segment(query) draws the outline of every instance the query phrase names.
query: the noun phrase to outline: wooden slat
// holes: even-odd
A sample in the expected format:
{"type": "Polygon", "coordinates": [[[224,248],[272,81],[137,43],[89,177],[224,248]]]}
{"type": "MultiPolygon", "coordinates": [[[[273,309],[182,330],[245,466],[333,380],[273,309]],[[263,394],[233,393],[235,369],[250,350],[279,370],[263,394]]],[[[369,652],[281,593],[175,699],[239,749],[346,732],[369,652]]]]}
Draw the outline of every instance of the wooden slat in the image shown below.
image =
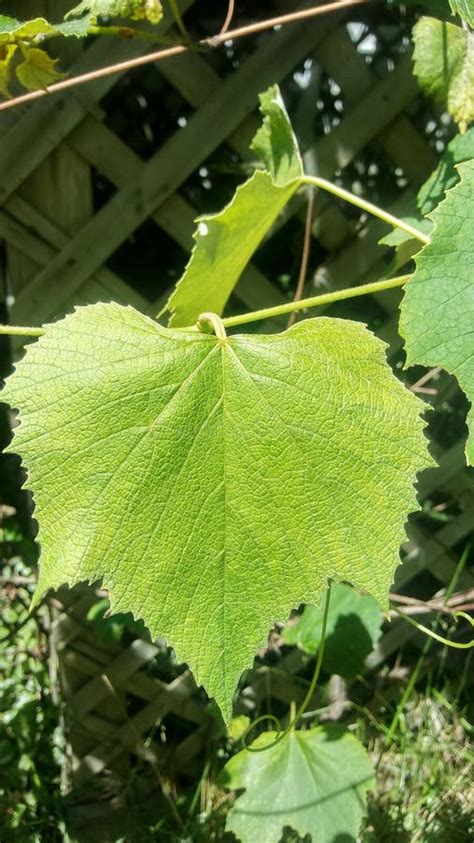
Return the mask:
{"type": "Polygon", "coordinates": [[[44,288],[57,290],[57,307],[63,307],[80,286],[153,211],[172,194],[193,171],[229,134],[254,109],[257,92],[269,84],[276,76],[280,78],[294,66],[295,61],[310,49],[314,40],[314,32],[311,27],[285,28],[253,55],[247,61],[236,73],[225,80],[219,89],[189,121],[186,127],[174,135],[143,167],[139,178],[118,192],[44,270],[39,273],[18,298],[15,309],[15,317],[36,324],[44,319],[45,305],[44,288]],[[211,124],[214,128],[213,132],[208,132],[211,124]]]}

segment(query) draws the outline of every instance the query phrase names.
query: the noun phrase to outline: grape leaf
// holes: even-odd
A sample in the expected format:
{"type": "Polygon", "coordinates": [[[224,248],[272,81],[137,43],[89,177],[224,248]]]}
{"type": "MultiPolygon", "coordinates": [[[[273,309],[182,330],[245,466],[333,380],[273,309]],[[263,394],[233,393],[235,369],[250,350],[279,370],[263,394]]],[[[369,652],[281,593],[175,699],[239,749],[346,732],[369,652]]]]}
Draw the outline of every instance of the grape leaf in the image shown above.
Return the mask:
{"type": "MultiPolygon", "coordinates": [[[[223,770],[222,781],[225,787],[234,790],[245,789],[228,812],[225,831],[234,833],[242,843],[254,843],[259,840],[268,843],[280,843],[283,827],[290,827],[302,837],[308,834],[318,843],[334,843],[339,840],[355,840],[366,808],[366,793],[374,785],[374,770],[363,745],[338,724],[329,724],[302,731],[292,731],[276,744],[265,751],[254,753],[244,749],[228,761],[223,770]]],[[[276,732],[264,732],[253,742],[252,747],[262,748],[276,739],[276,732]]]]}
{"type": "Polygon", "coordinates": [[[472,26],[474,26],[474,4],[473,0],[449,0],[451,9],[452,9],[453,13],[457,14],[464,20],[472,26]]]}
{"type": "Polygon", "coordinates": [[[16,67],[16,74],[19,80],[28,90],[45,89],[51,84],[60,79],[66,75],[55,69],[59,59],[54,59],[41,49],[33,47],[27,47],[23,49],[24,61],[16,67]]]}
{"type": "Polygon", "coordinates": [[[28,41],[38,38],[39,36],[44,37],[55,35],[55,26],[51,24],[43,18],[36,18],[25,22],[21,22],[12,18],[0,17],[0,44],[23,41],[28,41]]]}
{"type": "Polygon", "coordinates": [[[108,17],[122,17],[137,21],[142,20],[147,20],[153,24],[158,24],[161,20],[163,16],[163,10],[161,0],[82,0],[79,4],[67,13],[66,18],[80,16],[86,12],[90,14],[92,20],[95,21],[99,16],[108,17]]]}
{"type": "Polygon", "coordinates": [[[458,124],[461,132],[465,131],[474,117],[474,62],[472,57],[474,53],[474,33],[459,26],[439,21],[433,18],[423,17],[413,27],[414,55],[414,72],[422,88],[441,102],[458,124]]]}
{"type": "MultiPolygon", "coordinates": [[[[364,661],[371,651],[380,634],[382,616],[379,605],[370,594],[361,594],[346,583],[336,583],[332,586],[327,628],[323,664],[324,669],[330,673],[336,673],[350,680],[362,670],[364,661]]],[[[322,636],[323,618],[323,611],[321,607],[307,605],[296,622],[285,627],[282,634],[285,643],[296,645],[307,653],[314,654],[318,651],[322,636]]]]}
{"type": "MultiPolygon", "coordinates": [[[[460,181],[446,193],[446,197],[431,214],[434,225],[431,243],[425,246],[416,258],[416,271],[406,286],[402,303],[399,328],[406,345],[407,366],[418,364],[441,367],[455,376],[471,403],[474,397],[474,286],[472,245],[474,238],[474,211],[472,199],[474,194],[474,159],[457,165],[460,181]]],[[[468,439],[466,451],[468,460],[474,464],[474,443],[472,439],[473,413],[471,408],[468,418],[468,425],[471,435],[468,439]]]]}
{"type": "MultiPolygon", "coordinates": [[[[408,263],[409,260],[423,247],[420,241],[401,229],[394,229],[384,236],[378,241],[380,245],[389,246],[395,248],[395,257],[386,273],[393,274],[408,263]]],[[[401,217],[403,221],[412,225],[422,232],[429,234],[432,227],[430,220],[417,216],[408,215],[401,217]]]]}
{"type": "Polygon", "coordinates": [[[474,158],[474,126],[465,133],[456,135],[447,146],[436,168],[419,190],[417,197],[417,205],[422,215],[429,214],[440,202],[448,189],[456,184],[459,179],[458,172],[455,165],[469,159],[474,158]]]}
{"type": "Polygon", "coordinates": [[[324,318],[303,321],[280,335],[233,336],[223,340],[211,335],[165,329],[135,310],[114,304],[99,304],[83,308],[47,328],[46,334],[30,347],[7,384],[4,399],[22,411],[12,447],[22,455],[29,472],[28,485],[34,492],[42,553],[38,593],[61,584],[103,578],[113,612],[130,611],[145,620],[153,635],[165,636],[230,719],[232,695],[241,672],[251,665],[256,648],[264,644],[273,621],[287,618],[292,606],[317,602],[327,576],[348,580],[373,594],[384,608],[404,536],[403,521],[417,503],[413,487],[416,471],[431,465],[419,415],[424,405],[395,378],[385,361],[385,345],[357,322],[324,318]]]}
{"type": "Polygon", "coordinates": [[[257,170],[250,179],[238,188],[231,202],[220,213],[198,217],[198,227],[194,235],[195,245],[184,273],[164,309],[171,312],[169,323],[172,327],[188,326],[194,323],[202,311],[211,311],[220,315],[245,266],[267,232],[300,184],[299,178],[302,174],[302,163],[295,137],[277,85],[260,95],[260,108],[265,118],[252,143],[252,148],[263,157],[267,170],[257,170]]]}

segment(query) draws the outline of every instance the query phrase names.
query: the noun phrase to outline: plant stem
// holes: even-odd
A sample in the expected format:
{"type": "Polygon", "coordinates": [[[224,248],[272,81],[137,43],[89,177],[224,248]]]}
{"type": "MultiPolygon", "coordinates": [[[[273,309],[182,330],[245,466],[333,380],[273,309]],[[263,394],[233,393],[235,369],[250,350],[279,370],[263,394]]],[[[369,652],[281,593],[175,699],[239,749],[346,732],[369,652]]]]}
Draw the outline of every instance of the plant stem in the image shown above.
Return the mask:
{"type": "Polygon", "coordinates": [[[8,325],[0,325],[0,335],[10,335],[39,337],[46,333],[45,329],[40,327],[37,328],[33,327],[24,327],[8,325]]]}
{"type": "MultiPolygon", "coordinates": [[[[410,279],[411,275],[407,274],[388,279],[370,283],[356,287],[349,288],[303,299],[297,302],[293,301],[283,304],[222,319],[222,323],[226,328],[287,314],[360,296],[384,291],[402,286],[410,279]]],[[[180,329],[181,330],[197,330],[197,326],[180,329]]]]}
{"type": "Polygon", "coordinates": [[[29,101],[107,76],[125,72],[133,68],[162,60],[186,52],[190,49],[196,47],[214,48],[229,40],[233,40],[262,31],[334,11],[342,10],[351,6],[365,4],[369,0],[339,0],[324,5],[289,13],[223,32],[211,37],[201,39],[197,44],[192,47],[184,44],[151,53],[81,74],[51,85],[46,89],[35,90],[0,103],[0,110],[5,110],[29,101]]]}
{"type": "Polygon", "coordinates": [[[301,183],[315,186],[330,193],[335,196],[375,216],[393,227],[401,229],[414,238],[425,244],[430,242],[429,236],[400,219],[385,211],[372,203],[367,201],[323,178],[304,175],[301,179],[301,183]]]}

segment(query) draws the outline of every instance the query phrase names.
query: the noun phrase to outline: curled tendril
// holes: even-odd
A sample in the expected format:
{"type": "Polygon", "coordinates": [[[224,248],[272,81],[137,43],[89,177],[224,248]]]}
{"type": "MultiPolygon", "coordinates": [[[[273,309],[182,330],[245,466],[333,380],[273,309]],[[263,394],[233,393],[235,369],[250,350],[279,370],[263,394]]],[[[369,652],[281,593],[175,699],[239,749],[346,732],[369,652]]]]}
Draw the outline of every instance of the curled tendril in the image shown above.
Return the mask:
{"type": "MultiPolygon", "coordinates": [[[[452,641],[442,636],[425,626],[419,623],[409,616],[403,613],[397,606],[393,605],[393,609],[406,621],[412,625],[412,626],[445,646],[457,649],[469,649],[474,647],[474,639],[465,643],[452,641]]],[[[453,613],[452,617],[457,621],[459,617],[468,620],[472,627],[474,625],[474,621],[467,613],[460,611],[453,613]]]]}
{"type": "Polygon", "coordinates": [[[313,695],[316,688],[320,673],[324,654],[327,624],[328,619],[331,589],[331,580],[328,580],[324,606],[321,640],[316,661],[314,673],[310,685],[302,703],[294,716],[290,716],[290,723],[283,729],[279,720],[275,715],[269,714],[265,714],[260,716],[247,727],[242,736],[241,740],[244,747],[247,751],[255,753],[260,752],[267,751],[275,746],[282,740],[296,727],[313,695]],[[277,733],[275,739],[264,746],[258,747],[252,747],[247,741],[248,734],[260,723],[266,721],[271,721],[276,725],[277,733]]]}

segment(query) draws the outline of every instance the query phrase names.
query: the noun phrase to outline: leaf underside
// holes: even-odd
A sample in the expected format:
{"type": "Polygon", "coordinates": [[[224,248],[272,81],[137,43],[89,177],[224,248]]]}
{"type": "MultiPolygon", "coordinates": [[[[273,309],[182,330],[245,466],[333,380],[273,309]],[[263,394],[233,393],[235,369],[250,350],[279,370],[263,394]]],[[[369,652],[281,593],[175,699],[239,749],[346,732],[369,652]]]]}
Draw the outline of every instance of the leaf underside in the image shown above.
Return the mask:
{"type": "Polygon", "coordinates": [[[241,672],[251,664],[257,647],[265,643],[272,622],[287,618],[292,607],[302,602],[316,604],[328,576],[347,580],[372,593],[384,608],[397,563],[406,515],[417,506],[413,484],[417,471],[431,464],[420,420],[421,401],[396,381],[385,361],[384,345],[357,322],[324,318],[304,321],[278,336],[236,336],[221,340],[209,335],[167,330],[131,308],[111,303],[86,307],[47,328],[46,334],[30,347],[7,384],[3,399],[22,410],[11,449],[21,453],[29,473],[28,486],[33,489],[42,551],[38,595],[48,588],[101,578],[110,593],[112,612],[129,611],[144,619],[153,635],[165,636],[230,719],[232,695],[241,672]]]}
{"type": "MultiPolygon", "coordinates": [[[[253,753],[243,750],[231,759],[224,769],[223,781],[229,789],[244,790],[228,813],[225,831],[233,832],[242,843],[254,843],[259,840],[268,843],[280,843],[283,827],[290,827],[302,837],[308,834],[318,843],[333,843],[339,841],[356,839],[365,810],[367,790],[373,786],[375,773],[363,745],[338,724],[329,724],[309,730],[291,732],[277,744],[263,752],[253,753]]],[[[252,747],[262,747],[275,740],[276,732],[265,732],[254,741],[252,747]]]]}
{"type": "MultiPolygon", "coordinates": [[[[424,247],[416,258],[416,271],[405,288],[400,317],[400,332],[406,343],[407,365],[439,366],[455,376],[472,404],[474,397],[474,273],[473,265],[474,215],[472,199],[474,195],[474,160],[458,164],[459,182],[446,193],[446,197],[431,214],[434,226],[430,244],[424,247]]],[[[474,464],[474,444],[473,437],[474,417],[472,407],[468,417],[469,435],[466,448],[468,462],[474,464]]]]}

